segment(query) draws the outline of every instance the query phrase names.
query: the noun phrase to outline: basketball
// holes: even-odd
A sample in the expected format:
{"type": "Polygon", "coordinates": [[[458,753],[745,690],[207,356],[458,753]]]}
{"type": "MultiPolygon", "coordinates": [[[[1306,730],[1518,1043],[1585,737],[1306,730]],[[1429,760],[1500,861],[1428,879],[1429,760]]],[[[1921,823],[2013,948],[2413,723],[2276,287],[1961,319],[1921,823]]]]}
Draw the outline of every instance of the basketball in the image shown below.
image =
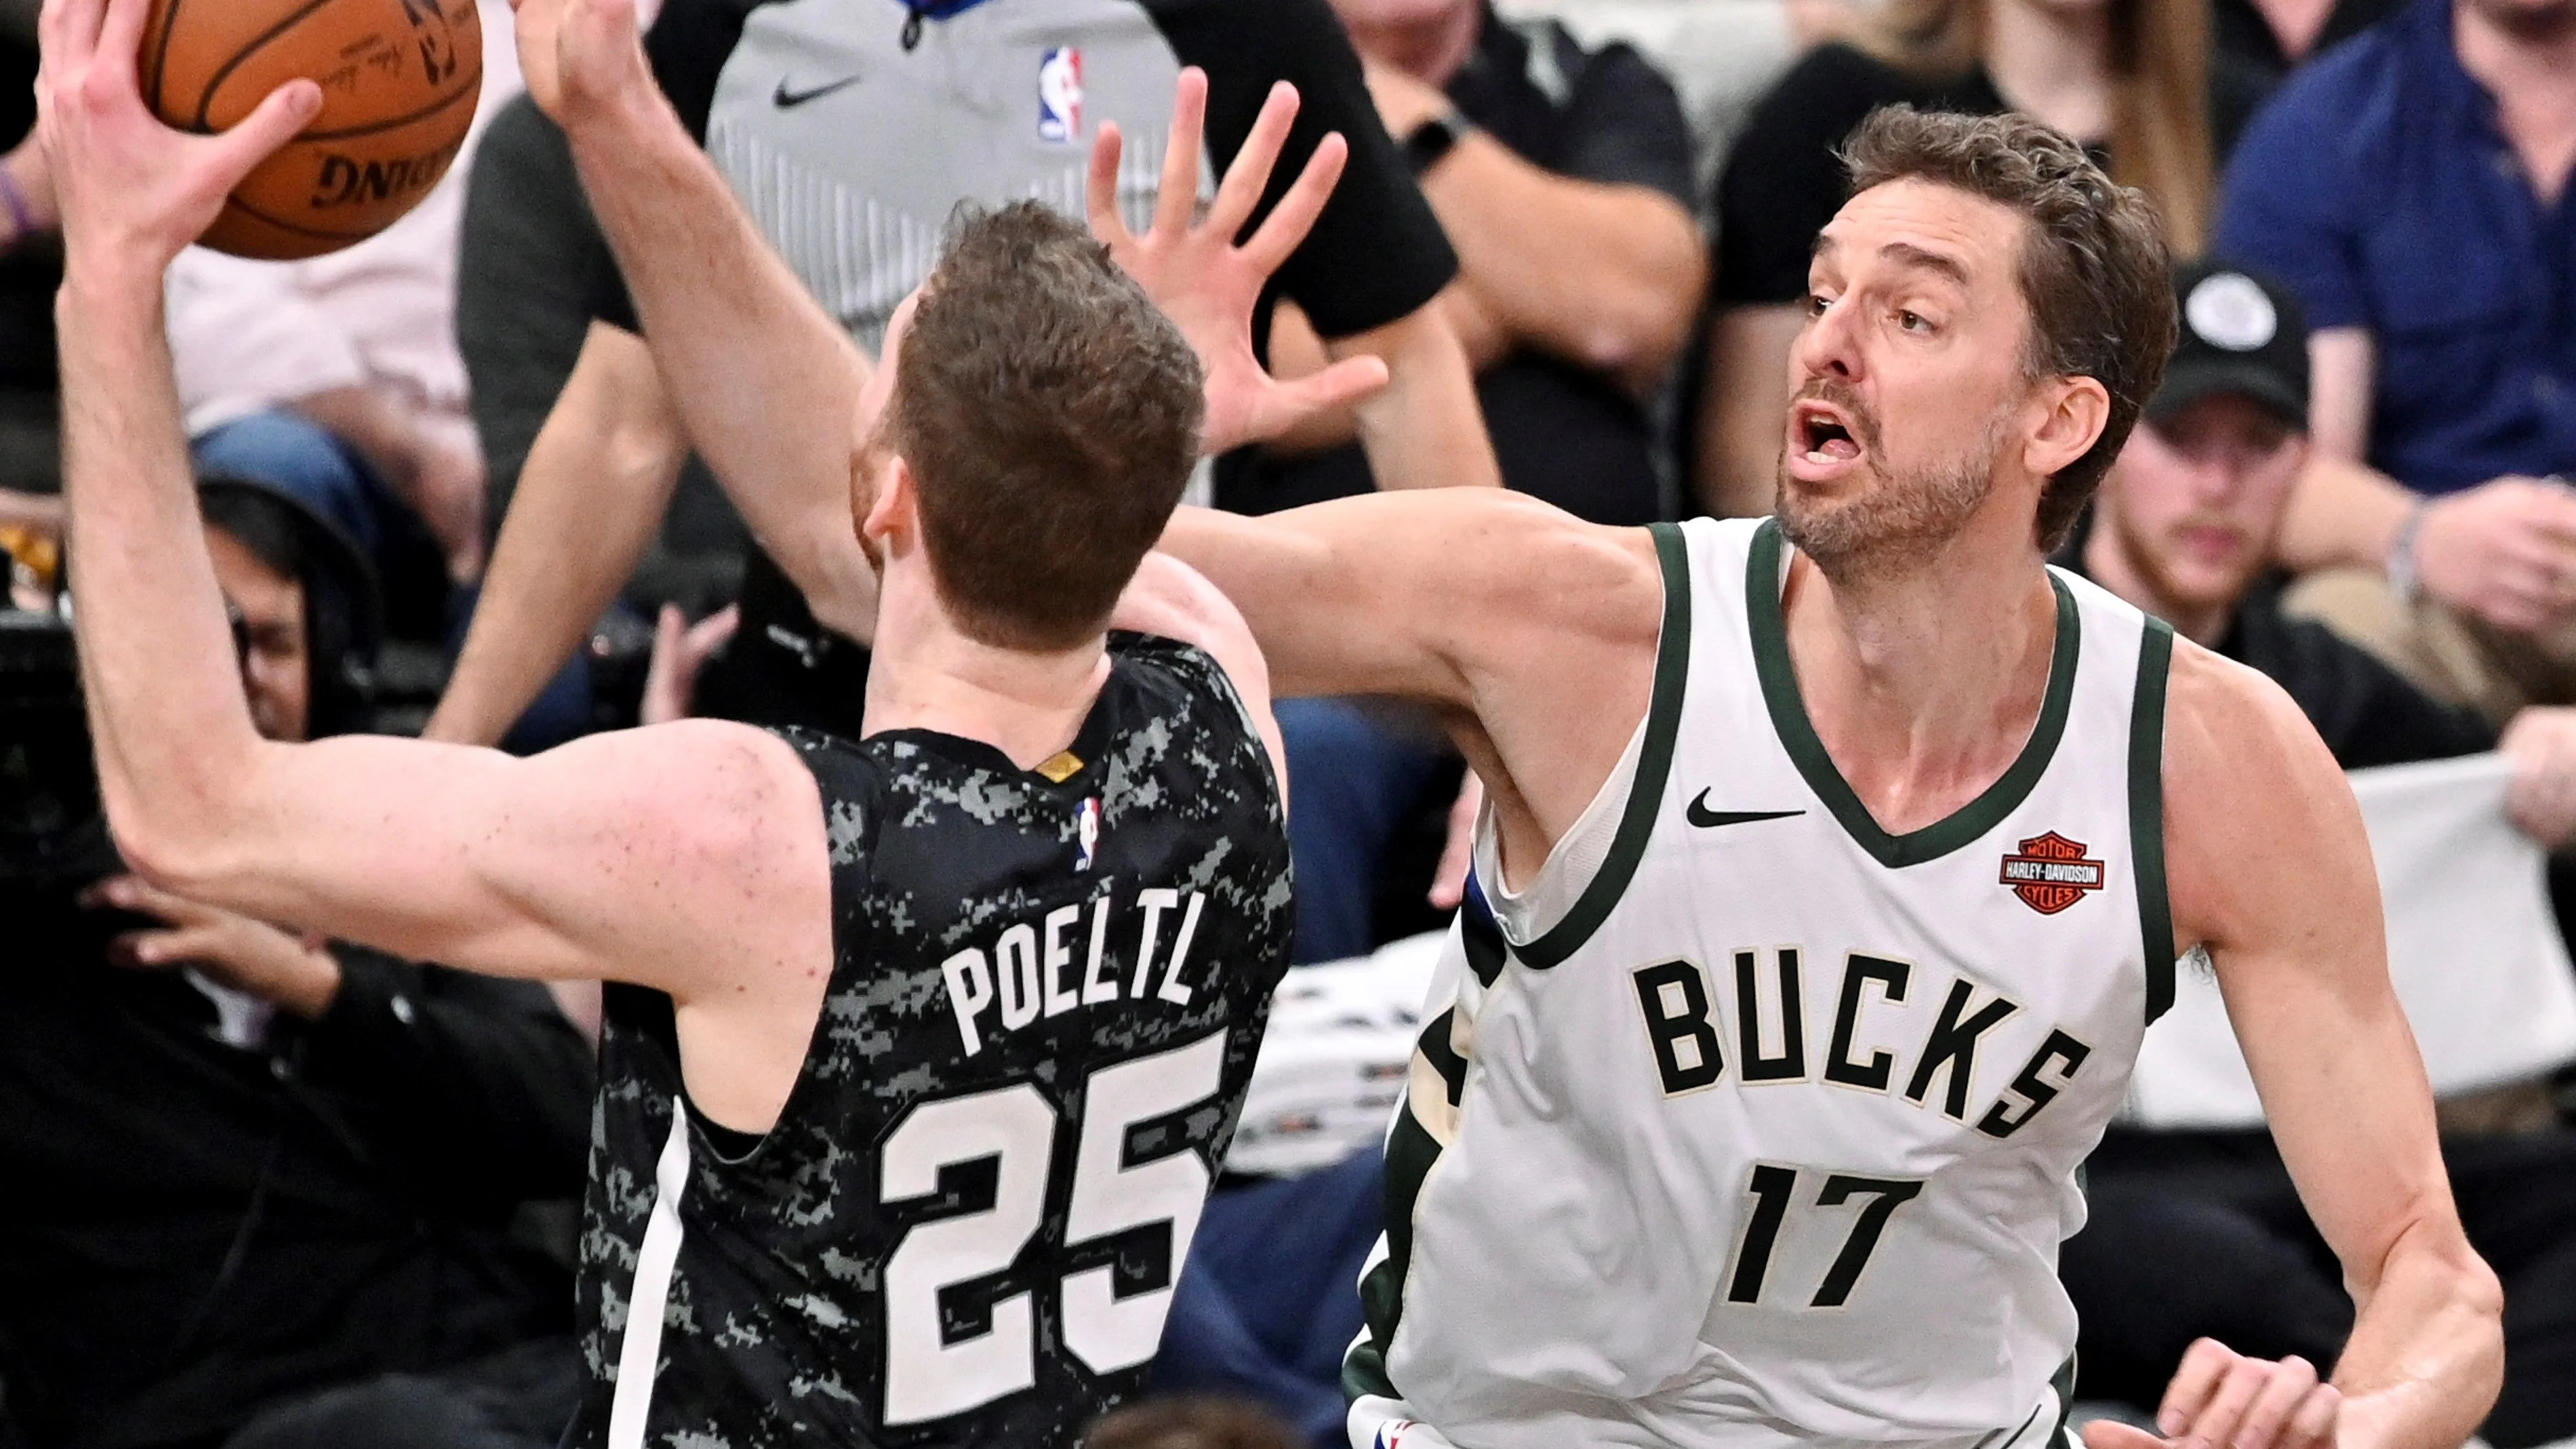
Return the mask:
{"type": "Polygon", "coordinates": [[[201,244],[241,257],[287,261],[327,253],[375,235],[407,214],[445,174],[468,133],[482,81],[482,35],[476,0],[154,0],[138,60],[143,97],[165,123],[185,131],[220,132],[240,122],[278,86],[300,76],[322,85],[323,108],[305,131],[256,168],[231,195],[201,244]]]}

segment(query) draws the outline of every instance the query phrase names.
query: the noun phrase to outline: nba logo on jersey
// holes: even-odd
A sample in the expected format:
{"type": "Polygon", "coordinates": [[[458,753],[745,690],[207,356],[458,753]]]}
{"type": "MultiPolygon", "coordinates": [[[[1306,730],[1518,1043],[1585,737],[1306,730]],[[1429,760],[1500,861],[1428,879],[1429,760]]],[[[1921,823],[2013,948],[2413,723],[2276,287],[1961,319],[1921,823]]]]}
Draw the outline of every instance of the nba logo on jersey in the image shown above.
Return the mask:
{"type": "Polygon", "coordinates": [[[1081,140],[1081,111],[1083,98],[1081,53],[1078,47],[1056,47],[1043,51],[1038,76],[1038,138],[1047,143],[1069,145],[1081,140]]]}
{"type": "Polygon", "coordinates": [[[1097,797],[1084,799],[1078,810],[1076,823],[1078,847],[1077,870],[1089,870],[1094,860],[1099,833],[1100,805],[1097,797]]]}

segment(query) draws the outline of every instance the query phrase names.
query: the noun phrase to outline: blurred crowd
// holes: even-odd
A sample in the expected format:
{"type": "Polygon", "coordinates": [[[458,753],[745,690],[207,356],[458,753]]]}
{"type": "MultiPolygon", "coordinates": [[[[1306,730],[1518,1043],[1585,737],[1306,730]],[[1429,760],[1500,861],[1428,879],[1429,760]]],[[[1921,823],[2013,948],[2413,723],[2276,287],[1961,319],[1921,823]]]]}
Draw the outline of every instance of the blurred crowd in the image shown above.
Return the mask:
{"type": "MultiPolygon", "coordinates": [[[[1189,6],[1165,27],[1226,102],[1282,75],[1347,77],[1355,150],[1342,196],[1280,278],[1261,342],[1283,376],[1370,354],[1388,362],[1389,388],[1272,445],[1220,458],[1193,488],[1214,507],[1261,513],[1377,488],[1504,486],[1605,525],[1769,511],[1814,238],[1846,195],[1838,143],[1877,106],[2029,114],[2078,139],[2158,204],[2179,269],[2183,341],[2163,391],[2059,561],[2283,685],[2349,769],[2503,751],[2513,823],[2553,853],[2576,836],[2576,0],[1330,0],[1189,6]]],[[[158,893],[122,872],[94,821],[62,586],[52,184],[33,127],[34,3],[1,1],[0,330],[0,902],[0,1449],[553,1444],[575,1394],[569,1227],[585,1164],[594,1002],[323,942],[158,893]]],[[[390,232],[333,256],[277,265],[191,251],[165,290],[181,402],[256,722],[274,739],[391,731],[532,753],[589,732],[703,713],[856,732],[868,660],[870,581],[832,576],[789,524],[736,506],[658,373],[563,136],[523,89],[506,6],[488,2],[481,117],[450,178],[390,232]]],[[[958,197],[1037,195],[1079,209],[1080,153],[1027,155],[1040,110],[1085,139],[1085,73],[980,75],[956,66],[895,86],[902,141],[809,124],[835,83],[990,13],[1079,12],[1104,63],[1126,32],[1067,0],[667,0],[649,44],[663,87],[816,300],[872,348],[958,197]]],[[[2354,1310],[2262,1131],[2119,1127],[2092,1167],[2093,1221],[2061,1264],[2084,1320],[2078,1396],[2106,1415],[2146,1414],[2194,1337],[2331,1364],[2354,1310]]],[[[1341,1443],[1339,1362],[1361,1319],[1353,1284],[1382,1223],[1374,1147],[1322,1165],[1229,1172],[1183,1274],[1152,1400],[1099,1426],[1098,1447],[1341,1443]]],[[[1372,700],[1286,700],[1301,963],[1347,962],[1442,925],[1457,902],[1477,788],[1435,722],[1372,700]]],[[[2542,1073],[2445,1098],[2445,1146],[2472,1239],[2506,1281],[2509,1378],[2483,1437],[2501,1449],[2576,1439],[2576,1144],[2564,1082],[2542,1073]]],[[[1121,204],[1150,209],[1154,147],[1145,145],[1121,204]]],[[[1115,112],[1114,65],[1094,64],[1091,126],[1115,112]]]]}

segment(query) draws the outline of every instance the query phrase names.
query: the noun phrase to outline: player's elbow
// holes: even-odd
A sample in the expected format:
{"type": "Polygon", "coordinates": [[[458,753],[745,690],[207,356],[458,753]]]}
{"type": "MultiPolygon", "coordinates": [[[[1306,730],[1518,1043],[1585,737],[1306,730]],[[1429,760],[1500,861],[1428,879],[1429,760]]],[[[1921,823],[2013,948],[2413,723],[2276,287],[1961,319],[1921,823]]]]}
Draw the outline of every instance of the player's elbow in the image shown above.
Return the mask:
{"type": "Polygon", "coordinates": [[[145,787],[114,769],[101,770],[101,800],[108,829],[121,859],[131,871],[155,887],[182,896],[205,897],[224,876],[231,842],[239,839],[248,767],[243,768],[202,766],[177,770],[145,787]]]}
{"type": "Polygon", "coordinates": [[[202,895],[202,882],[219,873],[213,863],[217,833],[204,825],[204,811],[157,797],[148,803],[137,791],[112,789],[102,789],[108,827],[119,856],[132,872],[157,889],[184,896],[202,895]]]}

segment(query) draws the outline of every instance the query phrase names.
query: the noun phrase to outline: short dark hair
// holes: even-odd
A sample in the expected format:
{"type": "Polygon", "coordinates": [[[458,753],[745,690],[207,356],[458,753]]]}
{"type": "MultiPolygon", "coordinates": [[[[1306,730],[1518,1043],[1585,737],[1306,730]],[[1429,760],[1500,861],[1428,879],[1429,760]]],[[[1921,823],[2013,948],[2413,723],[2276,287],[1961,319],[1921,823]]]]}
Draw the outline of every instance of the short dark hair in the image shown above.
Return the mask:
{"type": "Polygon", "coordinates": [[[932,577],[960,628],[983,643],[1025,649],[1068,648],[1101,628],[1136,567],[1163,531],[1197,460],[1204,400],[1202,366],[1176,327],[1078,224],[1033,200],[990,211],[962,207],[901,343],[885,438],[915,476],[932,577]]]}
{"type": "Polygon", "coordinates": [[[1894,181],[1918,179],[1958,189],[2010,208],[2029,223],[2017,276],[2032,318],[2026,369],[2031,377],[2091,376],[2109,392],[2110,411],[2101,435],[2087,452],[2051,477],[2040,500],[2035,529],[2043,551],[2058,547],[2121,449],[2160,381],[2178,334],[2170,252],[2155,206],[2141,191],[2114,184],[2078,143],[2042,123],[2018,115],[1974,116],[1920,112],[1901,104],[1874,111],[1852,134],[1841,151],[1855,194],[1894,181]]]}

